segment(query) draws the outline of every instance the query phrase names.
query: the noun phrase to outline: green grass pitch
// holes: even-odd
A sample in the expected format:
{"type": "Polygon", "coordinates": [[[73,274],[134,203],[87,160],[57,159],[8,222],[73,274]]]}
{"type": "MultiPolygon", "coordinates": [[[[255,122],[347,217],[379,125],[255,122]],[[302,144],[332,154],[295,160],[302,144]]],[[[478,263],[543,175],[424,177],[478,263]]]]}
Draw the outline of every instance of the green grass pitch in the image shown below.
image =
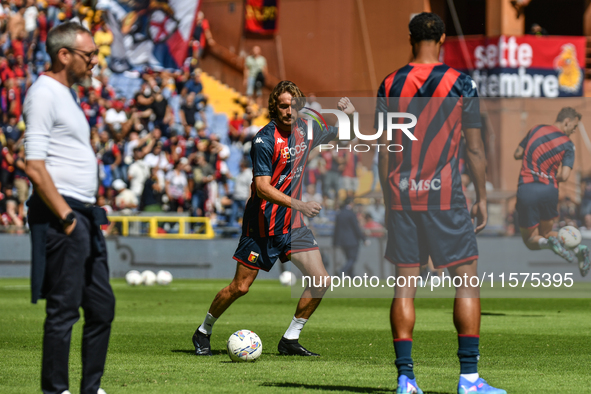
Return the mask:
{"type": "MultiPolygon", "coordinates": [[[[177,280],[167,287],[128,287],[123,280],[112,280],[118,304],[102,386],[109,394],[126,393],[387,393],[396,390],[396,371],[388,316],[390,299],[325,299],[304,330],[300,343],[323,356],[317,359],[284,357],[277,354],[277,343],[290,322],[297,300],[290,297],[290,289],[281,287],[277,281],[256,281],[248,295],[237,301],[216,323],[212,339],[213,357],[194,357],[191,337],[217,291],[227,284],[228,280],[177,280]],[[264,348],[262,357],[256,363],[231,363],[225,349],[227,338],[237,329],[250,329],[261,337],[264,348]]],[[[480,372],[492,385],[506,389],[510,393],[591,393],[591,299],[483,299],[480,372]]],[[[35,306],[29,303],[28,279],[1,279],[0,284],[0,393],[23,393],[40,392],[39,382],[44,301],[35,306]]],[[[416,299],[417,317],[413,352],[417,381],[425,393],[455,393],[459,369],[456,335],[452,321],[452,299],[416,299]]],[[[81,322],[73,330],[70,367],[71,392],[79,392],[81,322]]]]}

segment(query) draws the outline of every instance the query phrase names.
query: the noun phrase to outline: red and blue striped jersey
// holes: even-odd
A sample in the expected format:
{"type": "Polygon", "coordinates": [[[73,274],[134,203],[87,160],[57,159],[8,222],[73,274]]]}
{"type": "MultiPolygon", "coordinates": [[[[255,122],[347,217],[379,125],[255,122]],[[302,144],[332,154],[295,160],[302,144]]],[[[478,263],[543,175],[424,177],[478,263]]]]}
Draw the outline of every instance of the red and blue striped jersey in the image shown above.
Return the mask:
{"type": "MultiPolygon", "coordinates": [[[[301,200],[302,192],[302,181],[308,156],[311,150],[336,138],[339,128],[330,126],[326,128],[313,123],[313,138],[307,139],[307,120],[298,118],[292,129],[292,133],[283,131],[277,127],[273,120],[260,130],[254,137],[250,154],[253,165],[253,177],[262,176],[270,176],[272,186],[283,193],[293,198],[301,200]]],[[[302,213],[264,200],[257,195],[253,181],[251,187],[252,193],[245,209],[243,224],[243,235],[250,237],[259,238],[287,234],[294,228],[305,227],[302,213]]]]}
{"type": "MultiPolygon", "coordinates": [[[[390,209],[397,210],[424,211],[429,210],[447,210],[466,206],[466,201],[462,191],[459,150],[463,128],[481,128],[480,109],[476,85],[470,77],[442,63],[432,64],[422,64],[410,63],[386,77],[378,89],[376,110],[375,129],[379,128],[379,116],[386,126],[386,112],[404,112],[414,114],[418,120],[416,126],[409,130],[417,140],[411,140],[400,130],[395,130],[389,143],[403,146],[398,152],[390,152],[388,163],[388,178],[390,197],[390,209]]],[[[408,123],[408,119],[401,120],[395,123],[408,123]]]]}
{"type": "Polygon", "coordinates": [[[568,136],[559,129],[553,125],[538,125],[530,130],[519,145],[524,149],[521,169],[519,179],[519,185],[536,182],[558,187],[556,176],[560,164],[567,167],[573,168],[575,156],[575,148],[573,143],[568,136]]]}

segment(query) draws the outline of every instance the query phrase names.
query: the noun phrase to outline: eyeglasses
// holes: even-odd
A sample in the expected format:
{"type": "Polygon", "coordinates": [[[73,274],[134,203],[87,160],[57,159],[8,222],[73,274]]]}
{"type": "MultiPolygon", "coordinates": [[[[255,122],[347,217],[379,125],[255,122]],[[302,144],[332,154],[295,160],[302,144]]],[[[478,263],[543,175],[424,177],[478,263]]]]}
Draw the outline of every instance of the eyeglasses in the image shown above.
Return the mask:
{"type": "Polygon", "coordinates": [[[97,57],[99,53],[98,49],[94,51],[86,52],[76,48],[65,47],[63,48],[68,50],[68,51],[81,54],[84,58],[85,59],[89,59],[85,62],[89,63],[96,57],[97,57]]]}

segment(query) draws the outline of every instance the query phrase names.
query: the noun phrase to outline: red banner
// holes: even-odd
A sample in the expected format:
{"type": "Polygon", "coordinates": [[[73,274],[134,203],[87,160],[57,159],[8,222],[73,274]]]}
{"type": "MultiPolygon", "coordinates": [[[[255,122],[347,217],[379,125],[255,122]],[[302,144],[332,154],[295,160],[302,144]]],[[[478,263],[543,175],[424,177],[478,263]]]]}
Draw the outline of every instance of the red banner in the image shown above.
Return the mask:
{"type": "Polygon", "coordinates": [[[275,34],[277,30],[278,8],[278,4],[279,0],[246,0],[245,5],[245,32],[266,35],[270,35],[275,34]]]}
{"type": "Polygon", "coordinates": [[[442,51],[443,61],[449,66],[469,73],[477,84],[480,96],[487,97],[562,97],[583,96],[583,86],[586,50],[586,38],[577,36],[557,36],[543,37],[526,35],[520,37],[510,36],[467,38],[463,42],[455,37],[447,38],[442,51]]]}

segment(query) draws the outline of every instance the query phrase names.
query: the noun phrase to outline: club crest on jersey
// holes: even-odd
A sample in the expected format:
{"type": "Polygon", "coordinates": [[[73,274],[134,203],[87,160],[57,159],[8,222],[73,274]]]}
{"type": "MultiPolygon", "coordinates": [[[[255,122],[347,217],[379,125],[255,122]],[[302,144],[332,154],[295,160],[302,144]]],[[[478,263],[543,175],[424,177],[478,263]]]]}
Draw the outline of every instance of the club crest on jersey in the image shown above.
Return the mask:
{"type": "Polygon", "coordinates": [[[291,155],[290,157],[289,147],[286,147],[281,150],[282,156],[282,158],[286,159],[290,159],[291,155]]]}
{"type": "Polygon", "coordinates": [[[250,255],[248,257],[248,261],[252,263],[255,263],[257,260],[260,254],[253,251],[251,251],[250,255]]]}

